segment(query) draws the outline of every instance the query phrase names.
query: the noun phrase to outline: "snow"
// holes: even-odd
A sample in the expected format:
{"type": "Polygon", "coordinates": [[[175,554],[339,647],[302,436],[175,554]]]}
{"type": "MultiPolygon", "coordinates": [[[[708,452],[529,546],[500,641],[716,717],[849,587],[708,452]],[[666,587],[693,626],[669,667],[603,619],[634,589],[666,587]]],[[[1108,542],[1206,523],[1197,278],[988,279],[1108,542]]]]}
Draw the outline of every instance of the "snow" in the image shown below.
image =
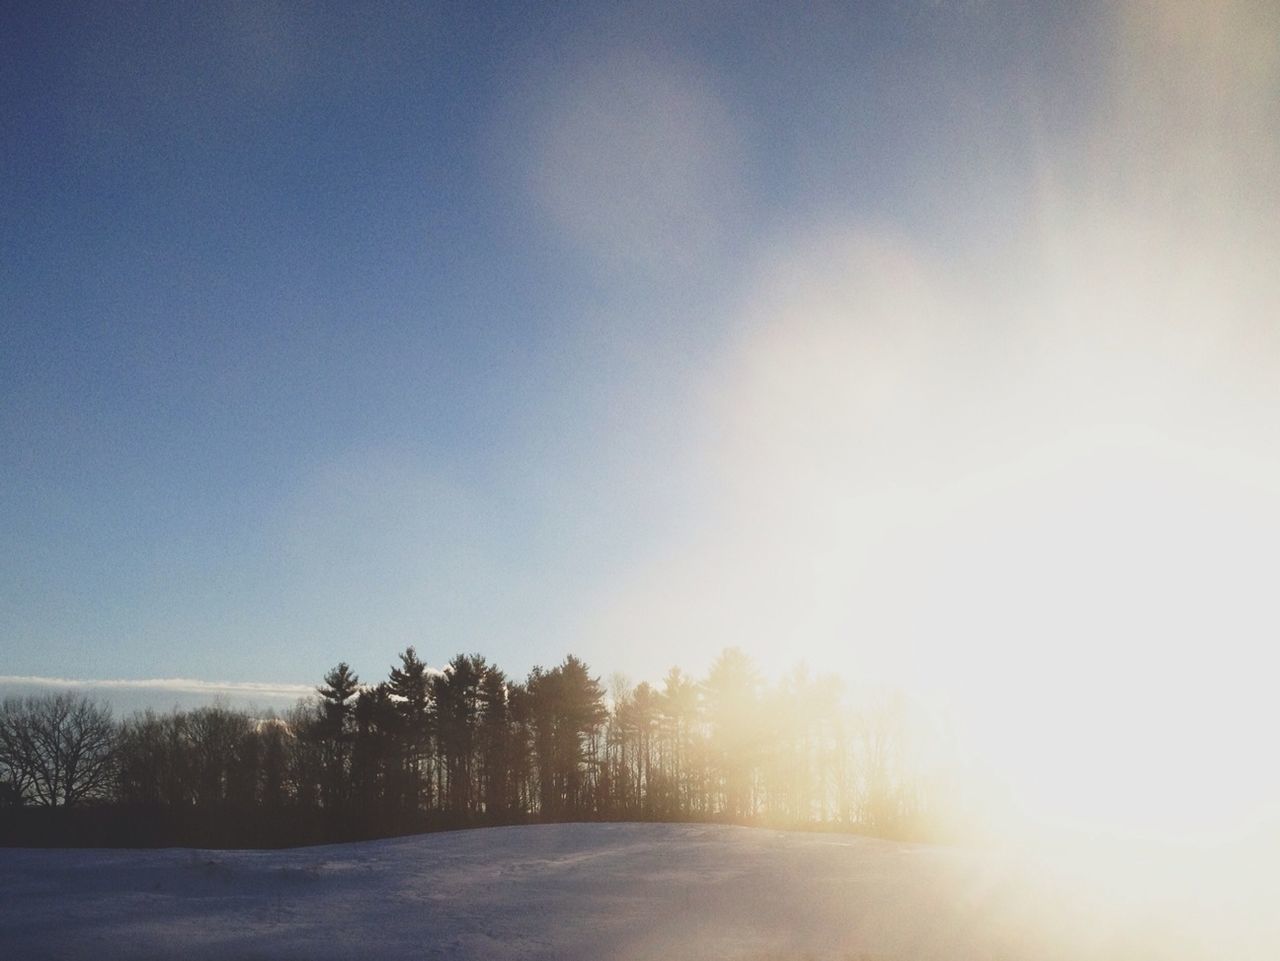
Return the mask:
{"type": "MultiPolygon", "coordinates": [[[[0,850],[0,958],[384,959],[700,959],[876,961],[1002,959],[1206,958],[1224,955],[1189,915],[1112,902],[1050,873],[1018,868],[1008,857],[966,849],[891,842],[848,835],[786,832],[712,825],[572,824],[497,828],[279,851],[111,850],[0,850]]],[[[1236,942],[1231,957],[1250,957],[1249,945],[1236,942]]]]}

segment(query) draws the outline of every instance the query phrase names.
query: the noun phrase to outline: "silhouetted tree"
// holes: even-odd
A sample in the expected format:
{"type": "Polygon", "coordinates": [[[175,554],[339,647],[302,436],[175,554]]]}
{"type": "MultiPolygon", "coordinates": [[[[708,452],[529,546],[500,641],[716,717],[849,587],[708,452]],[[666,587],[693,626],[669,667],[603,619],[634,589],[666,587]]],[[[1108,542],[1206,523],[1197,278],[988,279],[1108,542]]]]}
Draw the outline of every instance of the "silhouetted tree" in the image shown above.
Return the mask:
{"type": "Polygon", "coordinates": [[[388,816],[402,791],[403,768],[400,762],[398,744],[402,734],[402,721],[392,700],[388,683],[384,682],[361,691],[357,697],[353,713],[355,729],[351,773],[352,786],[355,800],[367,815],[388,816]]]}
{"type": "Polygon", "coordinates": [[[353,717],[355,697],[360,687],[359,680],[346,662],[341,662],[325,675],[324,682],[317,690],[321,698],[318,728],[313,733],[321,746],[325,770],[323,797],[327,807],[336,808],[344,805],[349,795],[349,769],[351,757],[351,747],[355,734],[353,717]]]}
{"type": "Polygon", "coordinates": [[[527,687],[532,700],[532,715],[539,781],[540,805],[543,812],[556,818],[592,812],[594,808],[592,790],[598,763],[599,736],[607,715],[603,690],[598,679],[591,677],[585,663],[569,654],[562,663],[550,671],[535,668],[529,677],[527,687]]]}
{"type": "Polygon", "coordinates": [[[510,797],[508,807],[513,813],[527,814],[536,809],[540,795],[540,782],[535,776],[535,740],[534,699],[527,684],[511,683],[507,685],[507,709],[509,720],[509,737],[506,749],[506,757],[510,797]]]}
{"type": "Polygon", "coordinates": [[[98,705],[89,699],[67,692],[22,698],[6,698],[0,706],[0,770],[21,796],[44,806],[67,806],[107,796],[114,784],[116,728],[109,709],[98,705]]]}
{"type": "Polygon", "coordinates": [[[287,742],[289,781],[289,793],[300,808],[314,808],[320,803],[327,770],[327,753],[322,741],[325,720],[318,702],[312,699],[302,701],[285,713],[285,723],[292,735],[287,742]]]}
{"type": "Polygon", "coordinates": [[[455,656],[441,672],[430,672],[410,646],[384,682],[365,687],[345,662],[327,672],[316,694],[281,716],[259,717],[221,705],[161,714],[146,711],[114,725],[108,712],[73,694],[6,700],[0,707],[0,804],[38,804],[64,808],[88,800],[118,800],[146,812],[131,830],[146,832],[153,810],[172,811],[176,834],[154,836],[168,843],[317,841],[467,822],[497,823],[528,818],[724,818],[782,825],[837,824],[898,836],[921,831],[930,812],[930,785],[911,763],[913,731],[904,700],[889,697],[863,702],[856,713],[845,707],[837,681],[799,668],[766,683],[740,649],[725,649],[700,684],[672,667],[659,688],[615,676],[607,706],[599,679],[573,654],[550,670],[536,667],[518,684],[478,654],[455,656]]]}
{"type": "Polygon", "coordinates": [[[505,674],[494,665],[488,665],[484,670],[480,681],[479,696],[481,711],[478,734],[479,766],[484,814],[490,817],[502,817],[513,807],[511,784],[514,736],[505,674]]]}
{"type": "Polygon", "coordinates": [[[187,715],[186,730],[192,762],[195,802],[200,805],[214,806],[233,801],[250,804],[255,796],[256,768],[256,751],[249,747],[253,732],[251,720],[242,713],[220,705],[195,709],[187,715]]]}
{"type": "Polygon", "coordinates": [[[289,779],[288,762],[288,743],[294,736],[287,723],[277,718],[273,714],[259,721],[258,734],[261,745],[261,802],[269,811],[283,807],[288,798],[287,787],[289,779]]]}
{"type": "Polygon", "coordinates": [[[423,804],[430,804],[430,798],[423,795],[429,783],[428,774],[431,749],[431,686],[427,666],[417,655],[414,647],[410,646],[400,656],[400,666],[391,669],[388,685],[389,692],[401,719],[400,740],[404,777],[404,803],[411,812],[418,812],[423,804]]]}
{"type": "Polygon", "coordinates": [[[190,770],[194,758],[188,735],[188,714],[176,711],[163,715],[148,710],[121,723],[118,741],[119,775],[118,789],[121,799],[130,803],[164,804],[174,808],[194,804],[194,789],[191,782],[190,770]]]}
{"type": "Polygon", "coordinates": [[[455,813],[465,813],[471,810],[475,787],[474,774],[477,732],[481,708],[480,685],[487,664],[481,655],[456,655],[441,673],[433,678],[432,689],[436,708],[437,746],[446,782],[445,787],[446,809],[455,813]]]}

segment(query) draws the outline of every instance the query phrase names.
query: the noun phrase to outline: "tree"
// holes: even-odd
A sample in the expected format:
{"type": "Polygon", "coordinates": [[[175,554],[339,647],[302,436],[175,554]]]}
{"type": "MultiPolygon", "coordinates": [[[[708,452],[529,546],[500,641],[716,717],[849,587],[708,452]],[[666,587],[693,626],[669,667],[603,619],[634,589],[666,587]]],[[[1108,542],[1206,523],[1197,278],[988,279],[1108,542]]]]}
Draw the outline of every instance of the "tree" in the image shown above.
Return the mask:
{"type": "Polygon", "coordinates": [[[284,724],[292,736],[285,741],[286,753],[286,769],[289,773],[288,792],[301,807],[315,807],[319,802],[327,776],[326,753],[320,734],[324,725],[321,709],[314,699],[303,699],[284,713],[284,724]]]}
{"type": "Polygon", "coordinates": [[[506,690],[506,704],[509,721],[508,738],[505,751],[510,795],[508,807],[510,811],[525,814],[535,809],[539,788],[534,776],[535,743],[534,700],[528,685],[514,682],[508,684],[506,690]]]}
{"type": "Polygon", "coordinates": [[[670,766],[669,770],[672,794],[672,811],[678,815],[691,813],[695,792],[693,783],[692,760],[694,731],[698,718],[698,689],[696,684],[682,673],[679,668],[673,666],[666,675],[660,701],[663,729],[669,744],[670,766]]]}
{"type": "Polygon", "coordinates": [[[156,822],[183,825],[181,841],[201,843],[209,823],[226,829],[217,836],[262,842],[251,820],[256,811],[276,839],[327,841],[355,830],[368,835],[461,823],[611,817],[744,819],[781,826],[834,822],[900,837],[926,829],[939,789],[920,767],[917,739],[923,736],[900,697],[863,700],[856,714],[833,676],[813,676],[803,666],[765,682],[741,650],[724,650],[700,684],[673,667],[659,686],[615,676],[608,711],[600,680],[572,654],[550,671],[536,666],[521,685],[479,655],[458,655],[441,671],[430,671],[410,646],[382,684],[364,685],[345,662],[327,672],[316,694],[279,718],[258,716],[219,705],[162,714],[139,712],[116,727],[107,711],[69,693],[0,703],[0,807],[25,804],[64,806],[113,797],[146,819],[154,808],[188,813],[156,822]]]}
{"type": "Polygon", "coordinates": [[[404,776],[404,804],[410,811],[417,812],[423,803],[423,786],[427,783],[426,768],[429,763],[431,728],[431,686],[426,664],[418,657],[413,646],[409,646],[400,656],[400,667],[392,667],[387,687],[395,708],[401,719],[400,738],[404,776]]]}
{"type": "Polygon", "coordinates": [[[719,812],[734,818],[750,817],[756,813],[756,800],[753,792],[755,769],[759,751],[762,723],[759,700],[759,681],[754,668],[746,654],[737,648],[727,648],[714,662],[702,687],[710,729],[710,743],[712,772],[719,796],[719,812]]]}
{"type": "Polygon", "coordinates": [[[540,803],[543,814],[559,817],[584,813],[590,808],[598,759],[597,752],[599,734],[608,714],[604,704],[604,692],[598,678],[591,677],[586,664],[571,654],[550,672],[534,667],[526,686],[532,700],[531,711],[538,770],[540,803]]]}
{"type": "Polygon", "coordinates": [[[120,799],[126,802],[152,804],[173,803],[166,792],[175,757],[169,749],[168,729],[170,722],[177,722],[176,714],[165,717],[149,710],[136,714],[121,724],[118,739],[118,787],[120,799]]]}
{"type": "Polygon", "coordinates": [[[348,702],[358,693],[360,686],[359,680],[346,662],[340,662],[324,676],[324,684],[318,687],[317,691],[323,699],[322,704],[326,718],[330,723],[335,734],[340,734],[345,729],[351,706],[348,702]]]}
{"type": "Polygon", "coordinates": [[[360,688],[359,679],[346,662],[340,662],[324,676],[324,684],[316,689],[322,699],[317,738],[322,746],[325,770],[324,797],[327,807],[338,807],[346,802],[349,791],[349,769],[354,731],[353,713],[354,699],[360,688]]]}
{"type": "Polygon", "coordinates": [[[116,728],[109,710],[84,697],[66,692],[33,697],[6,699],[0,707],[0,769],[21,798],[46,806],[67,806],[108,796],[114,783],[116,752],[116,728]]]}
{"type": "Polygon", "coordinates": [[[899,833],[916,812],[918,784],[908,771],[905,744],[907,736],[907,719],[904,700],[899,693],[880,697],[866,706],[856,720],[861,749],[859,760],[862,773],[859,821],[873,832],[883,834],[899,833]]]}
{"type": "Polygon", "coordinates": [[[6,698],[0,706],[0,773],[14,795],[23,803],[34,791],[34,784],[38,768],[35,753],[32,716],[34,708],[29,699],[6,698]]]}
{"type": "Polygon", "coordinates": [[[246,749],[253,732],[253,724],[247,716],[222,704],[216,704],[199,708],[188,713],[186,718],[187,752],[189,757],[196,803],[202,805],[218,805],[231,801],[247,804],[252,802],[256,793],[256,751],[246,749]]]}
{"type": "Polygon", "coordinates": [[[512,776],[512,749],[514,738],[506,675],[494,665],[489,665],[483,672],[479,689],[481,716],[478,733],[481,792],[485,814],[490,817],[504,815],[512,806],[511,782],[512,776]]]}
{"type": "Polygon", "coordinates": [[[277,809],[284,804],[286,797],[286,785],[288,777],[288,744],[294,737],[286,723],[271,713],[259,723],[258,732],[262,747],[261,764],[261,802],[266,809],[277,809]]]}
{"type": "Polygon", "coordinates": [[[479,655],[460,655],[453,658],[442,673],[432,678],[432,690],[436,708],[437,748],[446,779],[445,790],[446,808],[454,813],[465,813],[471,809],[474,792],[473,778],[477,728],[481,709],[480,684],[486,669],[485,658],[479,655]]]}
{"type": "Polygon", "coordinates": [[[652,816],[660,779],[655,770],[656,764],[654,743],[659,719],[659,695],[648,682],[641,682],[634,690],[631,701],[631,724],[636,740],[637,781],[639,785],[642,808],[646,816],[652,816]]]}
{"type": "Polygon", "coordinates": [[[398,795],[403,768],[396,757],[401,721],[390,695],[389,685],[385,682],[359,692],[354,709],[355,733],[351,766],[351,780],[355,799],[366,814],[386,814],[398,795]]]}
{"type": "Polygon", "coordinates": [[[646,680],[633,687],[616,674],[613,685],[614,709],[607,740],[614,748],[615,756],[608,772],[610,795],[600,799],[617,812],[629,814],[640,813],[647,817],[653,816],[663,781],[658,765],[660,760],[655,742],[658,729],[660,699],[656,690],[646,680]]]}

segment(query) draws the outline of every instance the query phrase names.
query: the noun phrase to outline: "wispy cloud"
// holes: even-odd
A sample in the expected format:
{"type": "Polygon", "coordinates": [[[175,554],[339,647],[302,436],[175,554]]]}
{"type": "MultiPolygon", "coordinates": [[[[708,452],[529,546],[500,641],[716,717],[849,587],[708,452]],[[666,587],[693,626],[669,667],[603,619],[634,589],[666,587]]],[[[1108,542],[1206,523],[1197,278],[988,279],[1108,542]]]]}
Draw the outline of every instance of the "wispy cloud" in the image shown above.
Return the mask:
{"type": "Polygon", "coordinates": [[[85,679],[24,675],[0,675],[0,687],[26,687],[112,691],[149,691],[204,695],[257,696],[265,698],[295,698],[314,693],[314,686],[303,684],[261,682],[215,681],[186,678],[102,679],[85,679]]]}

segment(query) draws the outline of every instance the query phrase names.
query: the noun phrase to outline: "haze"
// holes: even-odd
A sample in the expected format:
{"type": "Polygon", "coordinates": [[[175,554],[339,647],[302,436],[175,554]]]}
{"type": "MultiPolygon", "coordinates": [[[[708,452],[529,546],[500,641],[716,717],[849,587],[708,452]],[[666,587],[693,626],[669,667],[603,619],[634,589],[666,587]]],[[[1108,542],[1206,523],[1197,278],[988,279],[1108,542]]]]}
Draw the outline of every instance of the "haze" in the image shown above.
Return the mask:
{"type": "Polygon", "coordinates": [[[1278,791],[1269,654],[1277,627],[1274,546],[1280,539],[1280,270],[1280,13],[1263,3],[1178,0],[1157,4],[884,3],[738,10],[715,4],[569,5],[536,17],[521,7],[406,8],[374,18],[339,7],[225,3],[179,14],[146,4],[104,11],[44,4],[4,15],[0,200],[0,666],[11,688],[56,678],[311,686],[339,659],[374,677],[411,643],[434,665],[478,649],[515,674],[575,652],[597,670],[656,680],[672,663],[698,674],[729,644],[778,672],[798,661],[845,677],[848,691],[902,689],[933,719],[988,802],[1031,822],[1143,837],[1234,838],[1267,826],[1278,791]]]}

